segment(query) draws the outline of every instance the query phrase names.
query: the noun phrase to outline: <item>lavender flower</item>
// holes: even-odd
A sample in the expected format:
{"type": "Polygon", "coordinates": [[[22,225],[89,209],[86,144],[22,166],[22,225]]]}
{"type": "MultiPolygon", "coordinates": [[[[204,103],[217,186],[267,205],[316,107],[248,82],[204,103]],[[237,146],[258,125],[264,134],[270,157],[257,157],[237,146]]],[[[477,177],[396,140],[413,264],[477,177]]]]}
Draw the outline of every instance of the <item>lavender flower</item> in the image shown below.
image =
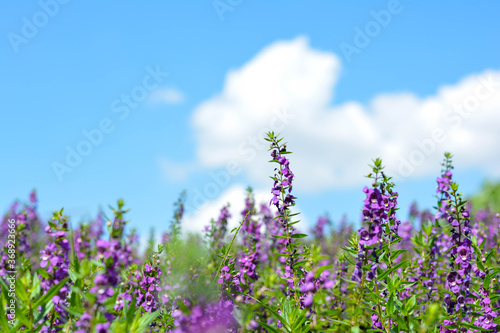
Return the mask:
{"type": "Polygon", "coordinates": [[[34,269],[39,268],[39,263],[36,259],[36,255],[43,247],[46,243],[45,239],[39,235],[42,225],[40,218],[37,212],[37,201],[36,191],[34,190],[30,193],[29,202],[21,206],[19,202],[14,202],[10,207],[8,211],[3,217],[0,224],[0,276],[4,276],[6,271],[11,271],[15,269],[7,267],[7,251],[4,251],[4,246],[8,247],[9,221],[15,221],[15,230],[16,252],[19,257],[16,262],[23,269],[27,269],[29,265],[34,269]],[[27,259],[26,266],[24,259],[27,259]]]}
{"type": "Polygon", "coordinates": [[[105,267],[101,274],[97,275],[94,279],[94,285],[90,290],[90,292],[96,295],[97,304],[103,304],[110,297],[114,294],[114,287],[116,287],[119,281],[119,277],[117,269],[121,248],[120,242],[113,240],[109,241],[101,240],[97,240],[97,255],[96,259],[100,260],[104,263],[105,267]]]}
{"type": "Polygon", "coordinates": [[[238,326],[232,314],[233,306],[231,302],[221,301],[211,304],[207,304],[193,305],[188,314],[186,314],[179,310],[175,310],[172,314],[175,319],[174,323],[176,327],[173,333],[211,332],[216,333],[237,332],[238,326]]]}
{"type": "Polygon", "coordinates": [[[220,214],[217,221],[212,220],[211,225],[206,227],[207,236],[209,240],[210,247],[214,249],[220,246],[224,240],[227,232],[227,226],[229,218],[231,218],[231,214],[229,212],[229,204],[222,207],[220,214]]]}
{"type": "Polygon", "coordinates": [[[140,282],[139,288],[137,292],[137,304],[143,307],[145,311],[149,312],[153,312],[159,307],[158,298],[158,292],[161,291],[161,281],[160,279],[162,274],[161,270],[156,261],[158,260],[156,254],[154,254],[151,263],[146,263],[142,272],[142,279],[140,282]]]}
{"type": "Polygon", "coordinates": [[[317,220],[317,222],[315,226],[312,230],[313,235],[318,239],[323,239],[324,235],[324,230],[325,226],[331,224],[330,220],[329,220],[328,216],[324,215],[326,216],[320,216],[317,220]]]}
{"type": "Polygon", "coordinates": [[[295,281],[296,277],[294,273],[294,265],[296,261],[295,252],[292,235],[294,231],[290,219],[290,208],[295,205],[295,197],[291,194],[294,175],[290,168],[290,162],[284,155],[289,154],[286,148],[286,144],[281,144],[282,139],[275,136],[273,132],[269,132],[266,140],[272,143],[270,147],[272,162],[278,163],[279,167],[275,169],[275,175],[271,178],[275,181],[271,192],[273,196],[269,204],[275,205],[278,211],[277,219],[282,223],[283,230],[282,235],[287,237],[282,238],[284,248],[281,249],[281,254],[286,260],[283,277],[287,282],[286,294],[289,294],[290,289],[295,289],[295,281]]]}
{"type": "MultiPolygon", "coordinates": [[[[70,243],[68,239],[67,232],[68,228],[67,217],[63,215],[62,210],[54,212],[52,220],[45,230],[49,237],[52,241],[47,244],[44,250],[40,251],[41,257],[41,262],[40,266],[46,270],[48,277],[41,277],[40,288],[46,293],[51,287],[68,277],[70,243]]],[[[56,325],[64,323],[67,319],[68,313],[66,309],[68,303],[66,299],[70,290],[68,283],[59,289],[59,292],[51,298],[58,317],[50,319],[56,325]]],[[[43,329],[48,331],[48,327],[44,326],[43,329]]]]}
{"type": "Polygon", "coordinates": [[[329,278],[330,272],[324,270],[319,277],[315,278],[315,271],[311,271],[306,273],[304,278],[299,281],[299,287],[302,294],[300,297],[301,301],[301,308],[310,308],[313,303],[313,298],[316,292],[320,289],[329,289],[334,287],[335,283],[329,278]]]}
{"type": "Polygon", "coordinates": [[[76,321],[75,326],[78,329],[74,332],[76,333],[87,333],[91,332],[91,326],[92,316],[88,313],[86,312],[76,321]]]}

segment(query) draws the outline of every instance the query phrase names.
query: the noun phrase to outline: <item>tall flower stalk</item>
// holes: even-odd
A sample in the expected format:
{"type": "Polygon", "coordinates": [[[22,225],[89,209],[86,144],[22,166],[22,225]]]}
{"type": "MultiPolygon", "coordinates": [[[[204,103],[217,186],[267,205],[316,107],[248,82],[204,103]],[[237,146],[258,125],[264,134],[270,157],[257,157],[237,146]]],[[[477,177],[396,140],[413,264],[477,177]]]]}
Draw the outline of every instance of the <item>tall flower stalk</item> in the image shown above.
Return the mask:
{"type": "MultiPolygon", "coordinates": [[[[44,292],[48,292],[52,287],[68,277],[70,244],[68,237],[68,217],[64,215],[62,210],[55,212],[51,221],[45,230],[50,239],[44,250],[40,251],[41,267],[45,271],[41,273],[41,278],[40,287],[44,292]]],[[[58,325],[65,323],[68,316],[67,307],[69,304],[67,299],[70,289],[69,285],[65,284],[56,295],[51,298],[54,305],[54,310],[48,316],[51,325],[42,327],[42,332],[58,332],[58,325]]]]}
{"type": "Polygon", "coordinates": [[[242,244],[245,249],[241,254],[239,261],[240,267],[240,271],[237,276],[239,278],[241,286],[246,286],[248,294],[252,295],[255,281],[258,280],[259,276],[257,272],[257,267],[261,258],[262,244],[262,237],[260,229],[262,223],[256,217],[255,199],[251,188],[248,188],[245,200],[245,207],[241,214],[244,220],[241,228],[243,237],[242,244]]]}
{"type": "Polygon", "coordinates": [[[438,181],[438,189],[442,194],[437,217],[446,221],[450,232],[450,265],[445,284],[448,291],[444,296],[444,300],[449,317],[442,323],[441,332],[453,332],[455,328],[449,328],[454,325],[459,332],[463,329],[471,328],[469,323],[473,322],[479,327],[486,329],[494,329],[495,325],[492,320],[497,314],[491,309],[488,286],[484,284],[487,270],[484,264],[486,260],[478,244],[477,239],[472,233],[471,216],[462,194],[458,192],[458,183],[451,181],[451,154],[446,153],[444,165],[447,169],[438,181]],[[481,281],[477,292],[473,290],[473,272],[481,281]],[[479,305],[481,316],[474,315],[477,309],[479,305]],[[479,304],[474,303],[475,298],[479,304]]]}
{"type": "Polygon", "coordinates": [[[290,213],[290,208],[295,205],[295,198],[292,194],[294,175],[290,168],[290,161],[284,156],[292,152],[287,151],[286,144],[281,142],[283,139],[273,133],[275,132],[269,132],[266,140],[270,142],[271,162],[279,164],[274,170],[276,172],[272,178],[274,182],[272,190],[272,198],[269,204],[277,207],[278,215],[274,218],[280,221],[283,231],[283,235],[272,235],[275,237],[283,239],[284,243],[284,247],[281,252],[281,256],[285,257],[285,264],[283,276],[286,282],[285,290],[285,294],[290,295],[292,290],[298,304],[299,300],[297,290],[297,282],[298,278],[294,269],[294,265],[297,260],[297,247],[292,240],[295,238],[300,238],[300,234],[294,235],[293,225],[299,221],[293,222],[291,218],[297,214],[290,213]]]}
{"type": "Polygon", "coordinates": [[[363,300],[369,300],[372,305],[370,309],[373,330],[390,332],[391,327],[401,326],[393,322],[394,314],[386,311],[388,304],[394,305],[394,299],[399,297],[399,291],[387,288],[387,280],[393,278],[395,273],[393,267],[400,268],[405,266],[406,262],[395,263],[397,256],[393,256],[393,247],[403,239],[398,233],[400,222],[396,217],[398,193],[393,190],[394,184],[391,180],[383,171],[382,161],[375,158],[371,173],[366,176],[372,180],[372,188],[366,187],[362,190],[367,195],[363,203],[362,218],[363,225],[358,232],[358,238],[351,241],[351,253],[356,255],[356,261],[351,280],[356,283],[356,300],[353,304],[354,320],[354,325],[358,325],[359,312],[358,307],[362,305],[363,300]]]}

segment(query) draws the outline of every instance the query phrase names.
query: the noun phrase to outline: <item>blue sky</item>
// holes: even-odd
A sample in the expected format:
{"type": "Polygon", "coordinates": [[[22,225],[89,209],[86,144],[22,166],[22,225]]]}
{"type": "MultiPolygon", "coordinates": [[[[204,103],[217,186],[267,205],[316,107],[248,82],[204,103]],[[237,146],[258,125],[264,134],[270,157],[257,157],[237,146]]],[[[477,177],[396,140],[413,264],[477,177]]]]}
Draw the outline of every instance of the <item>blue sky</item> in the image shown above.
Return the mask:
{"type": "MultiPolygon", "coordinates": [[[[301,92],[317,85],[299,101],[286,90],[278,102],[296,111],[301,121],[284,130],[294,154],[291,161],[298,166],[296,190],[298,206],[309,223],[326,211],[335,221],[346,212],[356,222],[363,197],[363,173],[371,158],[382,157],[396,170],[397,152],[427,138],[439,122],[427,123],[434,106],[436,114],[448,108],[453,98],[465,100],[484,75],[497,77],[500,66],[500,22],[497,18],[500,3],[492,1],[460,2],[388,1],[183,1],[57,2],[39,1],[0,3],[1,63],[2,116],[0,182],[0,207],[5,211],[13,199],[26,199],[31,188],[38,189],[41,213],[47,218],[52,210],[64,207],[75,222],[95,215],[98,208],[114,204],[118,198],[124,198],[130,210],[131,225],[146,235],[151,227],[164,230],[173,213],[173,203],[184,188],[188,191],[188,215],[202,207],[192,200],[194,191],[213,181],[209,173],[221,174],[228,159],[221,155],[235,150],[231,143],[243,140],[234,129],[249,123],[256,134],[266,119],[248,112],[253,100],[267,112],[275,106],[260,87],[267,82],[296,82],[301,92]],[[53,163],[65,164],[68,146],[75,151],[87,132],[99,127],[104,120],[107,130],[75,168],[59,177],[53,163]],[[356,33],[376,26],[368,43],[347,59],[342,49],[348,44],[356,48],[356,33]],[[318,133],[328,132],[330,127],[314,127],[315,120],[328,118],[347,132],[322,139],[318,133]],[[357,116],[374,134],[358,142],[350,127],[357,116]],[[147,93],[142,101],[129,105],[125,118],[122,97],[135,91],[147,93]],[[384,25],[376,22],[374,14],[393,8],[384,25]],[[307,173],[324,174],[325,181],[307,173]],[[295,53],[296,59],[288,61],[287,53],[295,53]],[[169,73],[153,78],[151,72],[169,73]],[[273,55],[284,54],[283,61],[273,55]],[[407,107],[405,113],[395,110],[407,107]]],[[[434,202],[433,196],[441,152],[451,148],[457,157],[455,177],[464,193],[474,193],[485,178],[498,176],[493,165],[500,160],[494,128],[498,123],[499,89],[474,109],[474,115],[449,131],[450,140],[436,147],[419,168],[399,184],[402,219],[412,199],[429,208],[434,202]]],[[[264,200],[272,184],[264,171],[268,159],[261,151],[249,164],[240,159],[243,170],[198,203],[216,208],[229,198],[240,200],[239,190],[250,184],[264,200]]],[[[280,84],[273,85],[269,96],[281,96],[280,84]]],[[[212,207],[199,216],[215,216],[212,207]]],[[[187,222],[198,227],[200,222],[193,217],[187,222]]]]}

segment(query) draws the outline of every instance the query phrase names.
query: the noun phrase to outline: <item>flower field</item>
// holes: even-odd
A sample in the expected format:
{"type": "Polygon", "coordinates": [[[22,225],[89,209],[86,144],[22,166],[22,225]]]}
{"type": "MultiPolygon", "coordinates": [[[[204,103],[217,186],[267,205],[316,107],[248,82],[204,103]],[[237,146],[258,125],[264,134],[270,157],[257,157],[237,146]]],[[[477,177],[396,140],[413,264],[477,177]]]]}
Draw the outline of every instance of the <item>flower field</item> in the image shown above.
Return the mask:
{"type": "Polygon", "coordinates": [[[342,221],[333,228],[328,216],[320,216],[312,230],[298,230],[300,215],[291,211],[297,199],[293,194],[293,166],[287,157],[291,152],[279,136],[268,133],[269,153],[276,172],[271,176],[269,202],[257,203],[249,187],[243,212],[234,212],[229,205],[220,208],[220,217],[208,222],[203,235],[182,233],[185,194],[175,203],[175,212],[158,245],[152,240],[145,251],[139,251],[138,235],[127,227],[127,211],[123,199],[109,212],[100,212],[95,219],[73,227],[62,209],[55,211],[50,221],[43,221],[38,214],[36,192],[31,193],[28,203],[14,203],[2,218],[0,238],[2,244],[0,264],[0,332],[177,332],[216,333],[233,332],[497,332],[500,301],[499,235],[500,215],[494,211],[476,210],[465,200],[453,175],[452,154],[446,153],[437,178],[436,206],[430,210],[420,210],[413,204],[408,221],[401,221],[398,206],[397,186],[385,172],[382,161],[376,158],[367,169],[367,178],[359,230],[342,221]],[[229,231],[228,220],[232,216],[240,216],[238,227],[229,231]]]}

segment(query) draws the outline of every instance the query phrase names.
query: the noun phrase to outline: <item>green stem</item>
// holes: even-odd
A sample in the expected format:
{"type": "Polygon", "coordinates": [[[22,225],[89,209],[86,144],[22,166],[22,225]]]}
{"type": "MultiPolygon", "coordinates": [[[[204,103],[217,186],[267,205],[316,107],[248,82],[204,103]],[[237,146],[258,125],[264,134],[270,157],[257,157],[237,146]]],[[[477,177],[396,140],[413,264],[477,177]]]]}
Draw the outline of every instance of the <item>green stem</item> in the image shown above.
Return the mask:
{"type": "Polygon", "coordinates": [[[226,260],[230,250],[237,235],[240,229],[250,213],[250,211],[249,211],[244,218],[237,229],[230,243],[228,249],[227,247],[226,252],[223,261],[222,261],[212,282],[212,284],[215,282],[220,273],[221,269],[223,266],[226,260]]]}
{"type": "MultiPolygon", "coordinates": [[[[383,320],[383,317],[380,303],[380,299],[377,299],[377,305],[379,320],[383,321],[384,328],[387,333],[390,333],[389,324],[388,326],[385,320],[383,320]]],[[[377,295],[379,294],[378,287],[377,283],[374,280],[375,290],[375,291],[377,295]]],[[[390,318],[388,318],[388,321],[390,325],[390,318]]]]}
{"type": "Polygon", "coordinates": [[[52,330],[53,324],[55,317],[54,319],[55,315],[55,307],[53,307],[51,311],[51,319],[50,321],[49,332],[53,331],[52,330]]]}
{"type": "MultiPolygon", "coordinates": [[[[361,301],[361,296],[362,298],[364,287],[365,277],[364,270],[363,273],[361,283],[359,287],[359,293],[356,302],[355,307],[353,308],[353,312],[356,308],[358,308],[361,301]]],[[[354,318],[355,325],[359,324],[358,323],[357,321],[358,319],[358,315],[356,314],[354,318]]],[[[367,263],[367,255],[365,255],[365,259],[362,267],[364,267],[367,263]]]]}
{"type": "MultiPolygon", "coordinates": [[[[288,241],[288,250],[290,254],[290,259],[292,263],[292,274],[293,272],[293,266],[294,260],[293,255],[292,240],[289,229],[288,212],[288,208],[283,211],[283,220],[286,225],[286,236],[288,241]]],[[[292,278],[294,286],[294,297],[298,305],[300,303],[297,288],[297,283],[295,274],[293,274],[292,278]]],[[[285,201],[285,189],[286,188],[282,187],[281,192],[281,202],[284,203],[285,201]]],[[[279,171],[280,182],[282,183],[284,179],[282,171],[283,167],[280,163],[280,173],[279,171]]],[[[279,153],[280,149],[279,143],[275,140],[274,144],[279,153]]]]}

